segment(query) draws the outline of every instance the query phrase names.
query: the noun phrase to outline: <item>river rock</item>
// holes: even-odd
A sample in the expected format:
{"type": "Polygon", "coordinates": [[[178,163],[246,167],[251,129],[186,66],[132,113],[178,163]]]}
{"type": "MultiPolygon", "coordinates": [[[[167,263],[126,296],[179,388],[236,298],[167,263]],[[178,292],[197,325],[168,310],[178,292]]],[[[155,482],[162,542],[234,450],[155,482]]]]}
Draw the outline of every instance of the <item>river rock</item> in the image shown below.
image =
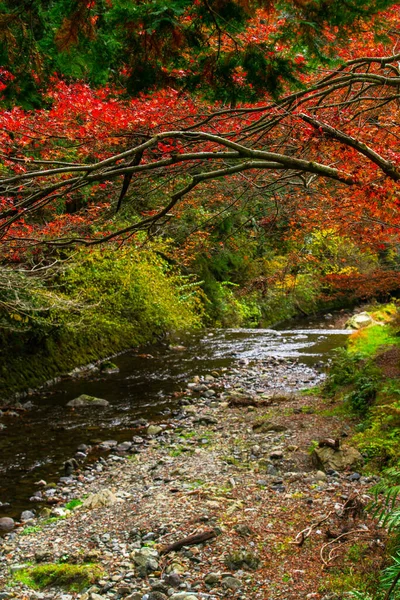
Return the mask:
{"type": "Polygon", "coordinates": [[[203,415],[193,421],[193,424],[204,425],[204,426],[218,424],[218,419],[211,417],[207,415],[203,415]]]}
{"type": "Polygon", "coordinates": [[[117,365],[109,361],[105,361],[107,362],[102,363],[99,368],[102,374],[112,374],[119,373],[120,370],[117,365]]]}
{"type": "Polygon", "coordinates": [[[81,507],[85,509],[90,509],[102,507],[111,506],[118,502],[118,499],[110,489],[104,487],[104,489],[94,494],[89,495],[84,501],[81,507]]]}
{"type": "Polygon", "coordinates": [[[147,434],[150,436],[155,436],[162,432],[163,430],[163,428],[159,426],[155,425],[150,425],[147,429],[147,434]]]}
{"type": "Polygon", "coordinates": [[[109,402],[107,400],[88,395],[82,393],[80,396],[68,402],[67,406],[76,408],[96,406],[103,407],[109,406],[109,402]]]}
{"type": "Polygon", "coordinates": [[[22,512],[20,519],[21,522],[25,522],[35,518],[35,514],[31,511],[27,510],[22,512]]]}
{"type": "Polygon", "coordinates": [[[164,579],[167,585],[168,585],[172,587],[177,587],[181,584],[182,580],[179,574],[178,573],[172,572],[173,573],[166,574],[164,579]]]}
{"type": "Polygon", "coordinates": [[[143,547],[139,549],[134,551],[131,556],[134,562],[137,567],[139,575],[144,577],[150,572],[158,570],[158,561],[159,553],[155,549],[147,547],[143,547]]]}
{"type": "Polygon", "coordinates": [[[225,576],[222,582],[222,586],[226,589],[228,589],[234,591],[239,590],[242,585],[241,581],[240,580],[236,578],[231,576],[227,576],[226,578],[225,576]]]}
{"type": "Polygon", "coordinates": [[[253,431],[256,433],[280,432],[288,431],[286,426],[269,421],[259,420],[261,421],[256,421],[253,425],[253,431]]]}
{"type": "Polygon", "coordinates": [[[156,591],[151,591],[149,595],[148,596],[148,600],[168,600],[168,596],[162,592],[155,590],[156,591]]]}
{"type": "Polygon", "coordinates": [[[363,457],[357,449],[353,447],[344,447],[337,449],[326,446],[320,448],[316,448],[313,452],[312,459],[317,468],[321,468],[325,471],[331,469],[335,471],[343,471],[347,469],[353,469],[363,462],[363,457]]]}
{"type": "Polygon", "coordinates": [[[220,582],[221,576],[219,573],[208,573],[204,578],[204,583],[205,581],[206,585],[213,586],[220,582]]]}
{"type": "Polygon", "coordinates": [[[0,533],[7,533],[13,530],[15,523],[13,519],[8,517],[4,517],[0,518],[0,533]]]}
{"type": "Polygon", "coordinates": [[[373,323],[372,317],[366,312],[362,312],[356,315],[355,315],[349,319],[346,323],[345,327],[353,329],[361,329],[367,327],[373,323]]]}
{"type": "Polygon", "coordinates": [[[316,472],[316,480],[318,481],[325,482],[327,480],[327,476],[325,472],[320,470],[316,472]]]}

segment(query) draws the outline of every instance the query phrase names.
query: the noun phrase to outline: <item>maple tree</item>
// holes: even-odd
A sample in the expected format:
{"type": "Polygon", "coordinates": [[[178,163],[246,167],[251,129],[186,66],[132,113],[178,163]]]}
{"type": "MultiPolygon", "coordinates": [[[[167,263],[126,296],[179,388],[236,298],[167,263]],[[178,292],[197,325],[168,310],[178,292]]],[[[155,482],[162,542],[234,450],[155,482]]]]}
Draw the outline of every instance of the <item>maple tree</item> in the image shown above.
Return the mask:
{"type": "MultiPolygon", "coordinates": [[[[282,187],[290,191],[292,204],[296,205],[294,221],[325,221],[348,227],[349,208],[353,211],[354,230],[374,232],[387,239],[396,234],[400,154],[396,150],[399,129],[396,113],[400,78],[397,66],[400,55],[383,57],[364,57],[351,60],[302,91],[260,104],[233,109],[224,109],[201,116],[201,107],[190,100],[176,101],[177,93],[161,94],[150,99],[140,99],[125,106],[107,98],[107,91],[95,95],[84,86],[63,89],[64,93],[54,112],[67,109],[61,104],[73,95],[76,114],[67,113],[72,129],[66,130],[67,120],[54,124],[52,112],[41,113],[43,128],[37,113],[25,115],[18,109],[3,115],[3,163],[15,173],[2,179],[1,229],[8,237],[14,233],[14,226],[61,198],[71,199],[86,189],[92,195],[117,180],[133,178],[133,190],[142,184],[142,177],[164,179],[166,202],[139,221],[106,235],[103,239],[159,225],[170,218],[177,204],[204,182],[246,173],[248,186],[268,186],[269,193],[279,193],[282,202],[282,187]],[[188,117],[180,120],[181,129],[168,130],[162,111],[171,109],[170,118],[176,120],[184,108],[188,117]],[[71,140],[70,151],[80,144],[80,139],[84,140],[73,161],[61,160],[66,154],[65,141],[71,140]],[[27,155],[39,145],[42,159],[27,155]],[[112,150],[121,148],[121,134],[126,150],[113,154],[112,150]],[[18,136],[18,150],[28,150],[24,155],[14,153],[18,136]],[[82,123],[82,110],[87,110],[89,103],[93,102],[82,123]],[[60,144],[53,144],[57,134],[64,141],[60,144]],[[319,201],[313,202],[317,189],[319,201]],[[346,188],[346,199],[340,198],[346,188]]],[[[79,242],[89,244],[94,242],[80,237],[79,242]]],[[[124,200],[120,193],[118,205],[124,200]]]]}

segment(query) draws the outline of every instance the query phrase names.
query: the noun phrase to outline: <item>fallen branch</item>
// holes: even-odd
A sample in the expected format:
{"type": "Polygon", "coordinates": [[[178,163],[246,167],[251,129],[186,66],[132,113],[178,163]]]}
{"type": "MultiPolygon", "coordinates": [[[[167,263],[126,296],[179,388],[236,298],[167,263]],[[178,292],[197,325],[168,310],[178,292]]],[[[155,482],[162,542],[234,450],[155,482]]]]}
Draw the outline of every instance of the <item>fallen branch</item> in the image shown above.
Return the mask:
{"type": "Polygon", "coordinates": [[[327,560],[325,560],[324,555],[324,550],[329,546],[344,537],[360,533],[370,533],[363,529],[355,529],[357,530],[352,530],[341,534],[331,541],[326,543],[321,547],[320,552],[320,556],[323,563],[325,567],[330,567],[329,563],[333,560],[333,553],[336,548],[332,548],[329,553],[327,560]]]}
{"type": "Polygon", "coordinates": [[[216,530],[207,530],[207,531],[189,536],[178,541],[163,547],[160,551],[160,555],[164,555],[170,552],[179,550],[185,546],[196,545],[204,542],[217,536],[216,530]]]}
{"type": "Polygon", "coordinates": [[[334,511],[330,511],[327,515],[317,522],[304,529],[297,534],[295,540],[289,543],[301,547],[305,541],[312,533],[314,529],[315,529],[330,518],[334,511]]]}

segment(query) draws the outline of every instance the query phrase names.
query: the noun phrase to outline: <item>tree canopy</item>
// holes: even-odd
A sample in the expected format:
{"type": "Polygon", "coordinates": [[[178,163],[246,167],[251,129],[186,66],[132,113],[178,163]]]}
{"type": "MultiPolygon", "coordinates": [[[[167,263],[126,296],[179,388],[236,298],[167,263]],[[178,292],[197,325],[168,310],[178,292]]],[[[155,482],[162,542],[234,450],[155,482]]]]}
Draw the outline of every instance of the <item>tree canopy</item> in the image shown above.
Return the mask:
{"type": "MultiPolygon", "coordinates": [[[[305,241],[307,234],[323,229],[356,241],[359,247],[383,253],[398,245],[399,161],[399,99],[398,6],[392,3],[274,2],[170,3],[161,10],[159,3],[124,3],[137,18],[134,26],[118,2],[81,4],[42,3],[36,15],[40,22],[53,23],[51,36],[55,44],[74,22],[77,28],[68,45],[43,55],[42,70],[33,68],[40,108],[28,110],[10,98],[24,91],[24,75],[16,56],[14,66],[4,58],[3,109],[0,114],[1,131],[0,226],[3,261],[15,262],[39,259],[45,250],[79,244],[88,246],[109,241],[142,240],[141,233],[174,238],[183,262],[198,247],[187,240],[192,235],[205,243],[213,226],[227,231],[229,221],[242,212],[240,227],[254,235],[280,232],[281,240],[305,241]],[[229,56],[242,61],[253,46],[269,61],[287,60],[288,69],[278,66],[275,77],[263,62],[259,77],[236,62],[231,83],[223,83],[211,71],[205,76],[203,58],[212,56],[215,69],[229,56]],[[110,36],[127,35],[114,71],[95,54],[100,38],[117,13],[119,27],[109,25],[110,36]],[[164,74],[138,92],[127,84],[135,66],[152,69],[153,59],[164,74]],[[199,48],[186,36],[167,49],[169,36],[198,26],[204,38],[199,48]],[[90,72],[88,58],[76,59],[78,50],[93,57],[94,64],[106,70],[105,84],[95,86],[90,72]],[[72,9],[94,16],[92,33],[84,33],[72,9]],[[78,75],[53,69],[55,62],[65,60],[65,64],[86,66],[78,75]],[[172,21],[156,27],[156,13],[162,22],[167,10],[177,11],[172,21]],[[136,52],[127,52],[127,44],[142,40],[136,52]],[[151,27],[143,28],[145,14],[154,21],[151,27]],[[59,9],[58,21],[44,16],[59,9]]],[[[45,30],[38,27],[39,34],[33,40],[39,53],[45,30]]],[[[26,30],[14,31],[7,48],[26,30]]],[[[19,19],[27,19],[27,13],[20,11],[19,19]]],[[[258,68],[255,57],[250,67],[258,68]]]]}
{"type": "Polygon", "coordinates": [[[92,85],[116,84],[132,94],[166,86],[203,93],[210,97],[234,104],[240,101],[253,101],[266,91],[276,95],[284,90],[284,80],[299,84],[306,68],[337,58],[337,45],[345,41],[354,32],[361,31],[374,19],[394,3],[388,0],[300,0],[296,1],[244,0],[174,0],[167,2],[163,0],[89,0],[60,1],[48,0],[3,0],[0,4],[1,41],[0,64],[3,70],[0,78],[6,87],[5,96],[11,101],[15,98],[26,107],[39,106],[42,102],[41,92],[54,74],[67,79],[82,80],[92,85]]]}

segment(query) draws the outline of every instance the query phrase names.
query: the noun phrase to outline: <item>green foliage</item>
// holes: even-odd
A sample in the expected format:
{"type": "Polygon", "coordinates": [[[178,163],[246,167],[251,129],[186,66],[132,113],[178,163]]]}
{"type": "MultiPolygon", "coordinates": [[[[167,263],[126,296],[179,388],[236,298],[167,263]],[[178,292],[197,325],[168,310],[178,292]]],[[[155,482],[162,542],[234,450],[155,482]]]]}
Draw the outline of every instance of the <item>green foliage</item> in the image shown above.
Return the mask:
{"type": "MultiPolygon", "coordinates": [[[[386,469],[385,476],[381,482],[373,488],[374,495],[374,499],[369,508],[373,516],[379,519],[381,525],[386,527],[392,533],[393,551],[392,549],[391,563],[382,572],[380,577],[376,595],[373,596],[374,600],[397,600],[400,596],[400,511],[398,503],[398,498],[400,494],[400,471],[397,469],[386,469]]],[[[371,596],[363,594],[358,591],[353,593],[353,597],[363,600],[370,600],[371,596]]]]}
{"type": "Polygon", "coordinates": [[[23,583],[34,589],[40,589],[52,586],[58,586],[70,591],[81,591],[88,586],[93,584],[103,576],[103,571],[99,565],[93,564],[77,565],[65,563],[63,564],[53,564],[51,563],[27,568],[16,572],[13,576],[14,581],[23,583]]]}
{"type": "Polygon", "coordinates": [[[93,306],[93,310],[88,320],[88,326],[100,326],[104,331],[127,330],[138,334],[149,329],[156,333],[200,326],[202,307],[199,294],[196,285],[189,295],[186,291],[187,279],[173,273],[168,265],[156,255],[150,252],[139,253],[133,250],[114,252],[110,250],[97,250],[89,253],[83,250],[73,268],[68,271],[62,281],[63,289],[72,297],[79,296],[82,302],[93,306]]]}
{"type": "MultiPolygon", "coordinates": [[[[76,367],[127,348],[152,341],[170,332],[198,327],[202,323],[203,307],[203,296],[193,278],[183,277],[173,271],[170,265],[151,250],[139,251],[133,249],[114,251],[110,248],[106,251],[98,249],[92,252],[85,250],[76,253],[73,260],[63,272],[42,284],[43,292],[56,295],[58,300],[49,307],[45,306],[39,321],[30,317],[23,327],[16,320],[17,326],[0,334],[0,390],[7,395],[13,391],[36,386],[58,374],[67,372],[76,367]]],[[[4,303],[0,310],[0,318],[6,311],[17,314],[15,307],[7,308],[4,303]]],[[[34,288],[31,294],[30,307],[34,302],[34,288]]],[[[35,301],[40,309],[39,300],[35,301]]]]}
{"type": "MultiPolygon", "coordinates": [[[[347,590],[353,588],[351,596],[360,600],[393,600],[400,597],[400,511],[399,507],[400,485],[399,459],[400,453],[400,388],[397,378],[384,376],[382,370],[378,368],[380,356],[385,356],[385,349],[391,349],[392,360],[396,360],[397,354],[393,350],[398,343],[392,332],[392,328],[387,325],[383,327],[370,327],[355,334],[350,338],[349,348],[338,352],[331,368],[326,388],[330,393],[341,393],[344,401],[351,405],[354,410],[365,417],[353,439],[369,462],[369,469],[378,468],[380,475],[385,467],[382,480],[374,489],[374,499],[370,506],[371,513],[392,535],[391,563],[383,571],[378,581],[365,579],[348,581],[346,585],[347,590]]],[[[392,305],[378,307],[374,312],[374,318],[384,321],[394,317],[396,308],[392,305]]],[[[349,548],[348,558],[356,563],[359,559],[360,548],[349,548]]],[[[345,579],[341,577],[341,582],[333,582],[342,587],[345,579]]]]}
{"type": "Polygon", "coordinates": [[[365,359],[365,355],[360,353],[350,352],[346,349],[340,348],[336,352],[329,370],[328,378],[324,387],[324,391],[331,395],[344,389],[343,400],[348,402],[353,411],[365,415],[376,396],[381,375],[379,370],[375,367],[371,361],[365,359]]]}

